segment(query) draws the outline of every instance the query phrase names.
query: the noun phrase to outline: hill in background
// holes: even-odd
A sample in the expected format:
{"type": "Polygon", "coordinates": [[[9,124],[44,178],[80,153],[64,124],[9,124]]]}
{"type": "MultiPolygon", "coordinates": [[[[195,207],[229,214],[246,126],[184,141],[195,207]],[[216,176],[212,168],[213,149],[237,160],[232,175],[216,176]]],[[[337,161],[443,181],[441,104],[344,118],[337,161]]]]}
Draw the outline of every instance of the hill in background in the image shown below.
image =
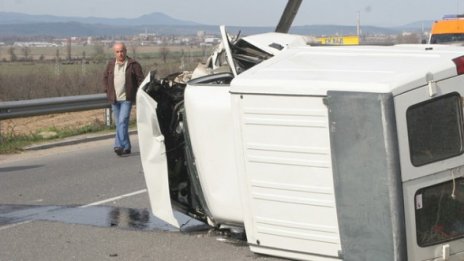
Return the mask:
{"type": "Polygon", "coordinates": [[[0,12],[0,24],[3,25],[41,23],[63,23],[74,22],[86,24],[100,24],[116,26],[129,26],[152,25],[169,25],[173,26],[198,25],[198,23],[176,19],[159,12],[152,13],[135,18],[110,18],[88,17],[71,17],[63,16],[41,15],[32,15],[10,12],[0,12]]]}
{"type": "MultiPolygon", "coordinates": [[[[162,35],[192,35],[199,31],[204,31],[207,33],[218,34],[219,30],[218,25],[205,25],[190,21],[180,20],[158,12],[145,15],[135,18],[110,18],[88,17],[73,17],[42,15],[29,15],[20,13],[4,12],[0,12],[0,36],[7,37],[22,37],[45,36],[63,37],[78,36],[119,36],[139,34],[147,32],[162,35]]],[[[329,25],[307,25],[303,26],[292,26],[291,33],[311,35],[347,35],[356,33],[356,26],[329,25]]],[[[417,32],[428,31],[433,21],[421,21],[398,27],[389,28],[370,26],[365,25],[361,27],[364,34],[397,34],[405,31],[412,32],[417,32]]],[[[231,25],[227,27],[230,32],[236,32],[240,31],[244,34],[253,34],[274,31],[275,27],[240,27],[231,25]]]]}

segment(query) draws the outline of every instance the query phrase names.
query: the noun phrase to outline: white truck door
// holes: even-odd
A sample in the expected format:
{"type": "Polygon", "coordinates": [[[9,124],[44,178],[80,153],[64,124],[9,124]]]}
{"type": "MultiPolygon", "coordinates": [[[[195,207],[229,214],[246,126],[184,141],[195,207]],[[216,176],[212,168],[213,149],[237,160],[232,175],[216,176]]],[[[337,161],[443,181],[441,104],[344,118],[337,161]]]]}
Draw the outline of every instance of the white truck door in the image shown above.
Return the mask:
{"type": "MultiPolygon", "coordinates": [[[[139,89],[137,96],[137,120],[140,154],[149,196],[152,211],[154,215],[179,229],[181,223],[175,216],[172,208],[169,190],[168,175],[166,152],[164,141],[164,137],[161,133],[156,113],[157,103],[143,89],[139,89]]],[[[142,85],[149,81],[151,75],[148,75],[142,85]]]]}

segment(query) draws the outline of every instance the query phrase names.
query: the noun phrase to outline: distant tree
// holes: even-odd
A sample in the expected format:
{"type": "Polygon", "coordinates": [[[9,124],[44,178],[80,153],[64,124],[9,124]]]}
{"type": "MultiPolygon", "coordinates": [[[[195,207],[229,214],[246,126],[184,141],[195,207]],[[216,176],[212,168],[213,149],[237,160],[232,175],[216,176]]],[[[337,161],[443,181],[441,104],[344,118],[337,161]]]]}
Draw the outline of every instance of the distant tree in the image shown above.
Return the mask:
{"type": "Polygon", "coordinates": [[[205,57],[206,57],[207,53],[207,49],[206,46],[203,45],[202,48],[202,56],[205,57]]]}
{"type": "Polygon", "coordinates": [[[132,58],[136,59],[137,57],[137,45],[135,44],[131,44],[130,47],[132,54],[132,58]]]}
{"type": "Polygon", "coordinates": [[[29,60],[30,56],[29,58],[30,54],[30,48],[27,46],[26,46],[21,49],[23,56],[24,60],[27,60],[25,61],[29,60]]]}
{"type": "Polygon", "coordinates": [[[184,49],[181,49],[180,64],[179,69],[181,70],[185,70],[185,54],[184,49]]]}
{"type": "Polygon", "coordinates": [[[396,42],[400,44],[415,44],[420,43],[421,39],[421,38],[418,34],[414,33],[410,33],[412,34],[399,34],[397,37],[396,42]]]}
{"type": "Polygon", "coordinates": [[[56,48],[55,59],[57,61],[61,60],[60,59],[60,52],[59,48],[56,48]]]}
{"type": "Polygon", "coordinates": [[[59,48],[56,49],[55,60],[55,75],[58,76],[61,74],[61,70],[59,60],[60,62],[60,53],[59,48]]]}
{"type": "Polygon", "coordinates": [[[14,47],[10,47],[9,49],[8,47],[8,53],[10,57],[10,61],[12,61],[12,62],[17,60],[17,57],[15,53],[15,49],[14,47]]]}
{"type": "Polygon", "coordinates": [[[39,61],[44,61],[45,59],[45,57],[42,53],[39,57],[39,61]]]}
{"type": "Polygon", "coordinates": [[[94,54],[93,58],[96,63],[99,63],[104,62],[105,58],[105,54],[103,45],[95,45],[94,48],[94,54]]]}
{"type": "Polygon", "coordinates": [[[170,51],[168,47],[166,46],[162,46],[160,49],[160,54],[164,63],[166,63],[168,55],[169,55],[170,51]]]}
{"type": "Polygon", "coordinates": [[[71,38],[68,38],[67,41],[67,59],[69,62],[72,58],[71,51],[71,38]]]}

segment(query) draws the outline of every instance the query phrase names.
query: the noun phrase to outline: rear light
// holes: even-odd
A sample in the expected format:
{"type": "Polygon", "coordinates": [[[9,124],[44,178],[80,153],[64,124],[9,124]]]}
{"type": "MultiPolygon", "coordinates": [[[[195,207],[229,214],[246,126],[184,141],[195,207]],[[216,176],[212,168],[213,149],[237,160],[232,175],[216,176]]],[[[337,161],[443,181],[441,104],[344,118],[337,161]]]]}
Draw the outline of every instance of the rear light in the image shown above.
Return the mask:
{"type": "Polygon", "coordinates": [[[454,58],[452,61],[456,64],[457,74],[459,75],[464,74],[464,56],[459,56],[461,57],[454,58]]]}

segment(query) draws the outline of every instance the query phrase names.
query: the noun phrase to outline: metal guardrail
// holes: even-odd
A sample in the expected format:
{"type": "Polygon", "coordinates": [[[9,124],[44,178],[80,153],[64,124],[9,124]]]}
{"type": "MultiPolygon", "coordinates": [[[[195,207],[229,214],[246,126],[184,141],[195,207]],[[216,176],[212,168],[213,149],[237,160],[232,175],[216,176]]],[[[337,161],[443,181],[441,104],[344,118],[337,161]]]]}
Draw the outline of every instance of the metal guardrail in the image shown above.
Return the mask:
{"type": "Polygon", "coordinates": [[[15,118],[35,116],[56,113],[81,111],[104,108],[111,108],[111,107],[106,98],[106,94],[91,94],[93,95],[69,96],[63,97],[47,98],[28,100],[14,101],[0,102],[0,120],[15,118]]]}

